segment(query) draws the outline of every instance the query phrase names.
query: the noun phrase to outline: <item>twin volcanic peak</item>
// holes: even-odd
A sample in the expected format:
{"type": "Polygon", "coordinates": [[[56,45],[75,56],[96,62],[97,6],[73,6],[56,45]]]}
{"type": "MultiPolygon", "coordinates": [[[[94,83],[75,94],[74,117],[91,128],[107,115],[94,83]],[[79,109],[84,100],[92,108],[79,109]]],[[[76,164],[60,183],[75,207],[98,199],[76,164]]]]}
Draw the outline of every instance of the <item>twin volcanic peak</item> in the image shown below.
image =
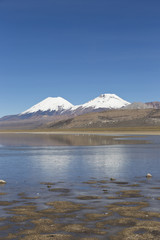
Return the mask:
{"type": "Polygon", "coordinates": [[[23,117],[26,115],[30,116],[39,115],[68,115],[72,114],[77,115],[90,112],[99,111],[109,109],[116,109],[121,108],[126,106],[130,103],[126,101],[114,94],[103,94],[98,97],[84,104],[75,106],[63,98],[61,97],[49,97],[30,108],[18,115],[23,117]]]}
{"type": "Polygon", "coordinates": [[[54,97],[49,97],[25,111],[20,114],[19,116],[30,115],[44,114],[55,115],[75,114],[77,115],[89,112],[105,110],[110,109],[118,109],[126,106],[130,104],[130,103],[126,101],[114,94],[103,94],[98,97],[84,104],[75,106],[63,98],[62,97],[58,97],[52,98],[54,97]]]}

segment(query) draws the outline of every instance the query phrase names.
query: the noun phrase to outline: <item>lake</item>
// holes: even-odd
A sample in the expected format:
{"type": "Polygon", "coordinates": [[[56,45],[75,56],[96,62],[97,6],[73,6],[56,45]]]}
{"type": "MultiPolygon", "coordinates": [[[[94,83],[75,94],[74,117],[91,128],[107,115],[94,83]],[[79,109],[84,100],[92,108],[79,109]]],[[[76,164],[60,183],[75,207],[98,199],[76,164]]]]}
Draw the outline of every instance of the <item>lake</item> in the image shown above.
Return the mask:
{"type": "Polygon", "coordinates": [[[125,137],[117,136],[79,135],[63,135],[41,134],[0,134],[0,178],[5,179],[7,182],[15,184],[16,181],[37,183],[39,181],[53,181],[57,180],[70,181],[86,180],[92,177],[111,177],[123,179],[132,179],[136,177],[144,177],[149,171],[155,178],[159,177],[160,161],[160,136],[137,136],[125,137]]]}
{"type": "MultiPolygon", "coordinates": [[[[100,196],[101,200],[86,202],[85,203],[90,205],[95,204],[98,212],[103,212],[102,207],[105,204],[109,204],[115,202],[117,191],[130,190],[132,185],[137,187],[132,187],[132,191],[140,191],[144,194],[141,196],[141,200],[145,198],[149,204],[148,210],[153,211],[159,211],[159,202],[156,198],[160,197],[159,190],[160,176],[159,178],[160,162],[160,136],[112,136],[85,134],[52,134],[6,133],[0,133],[0,179],[6,180],[8,184],[0,185],[1,200],[3,204],[0,203],[1,217],[7,217],[8,221],[13,213],[6,213],[5,207],[5,203],[10,204],[16,207],[22,204],[28,204],[35,203],[38,209],[43,210],[46,208],[46,201],[56,201],[73,201],[75,204],[81,200],[77,200],[80,195],[93,195],[100,196]],[[147,173],[151,173],[153,176],[150,180],[145,177],[147,173]],[[108,200],[103,194],[107,192],[108,200]],[[112,182],[110,178],[116,179],[112,182]]],[[[17,230],[13,223],[11,229],[2,231],[3,240],[11,231],[14,235],[17,230]]],[[[96,233],[91,235],[98,237],[96,239],[106,239],[96,233]]],[[[118,227],[116,231],[112,228],[110,234],[120,230],[118,227]]],[[[131,194],[130,200],[135,200],[135,196],[131,194]]],[[[84,209],[79,216],[83,216],[84,209]]],[[[4,221],[0,225],[4,226],[4,221]]],[[[18,239],[16,234],[14,239],[18,239]]],[[[67,223],[71,221],[66,219],[67,223]]],[[[75,220],[79,223],[80,220],[75,220]]]]}

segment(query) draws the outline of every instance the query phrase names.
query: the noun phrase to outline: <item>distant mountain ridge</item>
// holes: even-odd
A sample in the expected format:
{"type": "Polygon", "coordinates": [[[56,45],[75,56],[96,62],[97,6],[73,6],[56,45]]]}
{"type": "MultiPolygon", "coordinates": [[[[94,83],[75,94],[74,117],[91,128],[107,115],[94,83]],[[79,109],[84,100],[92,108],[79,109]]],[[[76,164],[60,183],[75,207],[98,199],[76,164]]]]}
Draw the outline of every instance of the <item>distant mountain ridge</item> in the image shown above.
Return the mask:
{"type": "Polygon", "coordinates": [[[26,110],[19,114],[15,115],[11,115],[0,118],[0,129],[26,129],[61,128],[73,128],[78,127],[82,128],[93,127],[99,128],[103,127],[124,126],[140,126],[138,125],[159,126],[160,124],[160,102],[141,103],[141,102],[130,103],[126,101],[114,94],[101,94],[100,96],[84,104],[75,106],[63,98],[61,97],[49,97],[38,103],[26,110]]]}
{"type": "Polygon", "coordinates": [[[124,107],[124,109],[144,109],[155,108],[151,105],[148,105],[144,103],[140,102],[136,102],[132,103],[124,107]]]}
{"type": "Polygon", "coordinates": [[[160,102],[159,101],[155,101],[153,102],[147,102],[146,105],[150,107],[153,107],[155,109],[160,109],[160,102]]]}
{"type": "Polygon", "coordinates": [[[19,117],[25,117],[36,115],[80,115],[86,113],[97,111],[100,111],[108,109],[118,109],[122,107],[124,107],[130,104],[130,103],[126,101],[114,94],[103,94],[98,97],[86,103],[81,105],[75,106],[63,98],[61,97],[54,97],[56,98],[49,97],[38,103],[27,110],[19,114],[19,117]]]}

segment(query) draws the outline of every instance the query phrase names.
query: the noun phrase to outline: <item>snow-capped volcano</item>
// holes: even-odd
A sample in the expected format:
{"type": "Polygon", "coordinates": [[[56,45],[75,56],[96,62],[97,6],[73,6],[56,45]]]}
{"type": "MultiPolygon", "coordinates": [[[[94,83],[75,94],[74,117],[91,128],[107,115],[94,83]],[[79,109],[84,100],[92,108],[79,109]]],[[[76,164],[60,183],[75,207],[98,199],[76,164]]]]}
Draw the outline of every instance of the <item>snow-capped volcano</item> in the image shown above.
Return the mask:
{"type": "Polygon", "coordinates": [[[33,114],[39,112],[43,112],[41,113],[48,112],[56,112],[60,114],[64,111],[71,109],[73,106],[72,104],[63,98],[59,97],[54,97],[56,98],[50,97],[49,97],[45,99],[32,107],[25,111],[20,114],[20,115],[29,114],[33,114]]]}
{"type": "Polygon", "coordinates": [[[101,108],[112,109],[116,109],[126,106],[131,103],[126,101],[114,94],[103,94],[98,97],[80,106],[83,108],[92,108],[97,109],[101,108]]]}
{"type": "Polygon", "coordinates": [[[97,111],[100,111],[110,109],[116,109],[127,106],[130,103],[126,101],[114,94],[103,94],[98,97],[84,104],[76,106],[73,105],[69,102],[63,98],[59,97],[49,97],[37,104],[25,111],[18,115],[23,117],[27,117],[35,115],[80,115],[86,113],[97,111]]]}

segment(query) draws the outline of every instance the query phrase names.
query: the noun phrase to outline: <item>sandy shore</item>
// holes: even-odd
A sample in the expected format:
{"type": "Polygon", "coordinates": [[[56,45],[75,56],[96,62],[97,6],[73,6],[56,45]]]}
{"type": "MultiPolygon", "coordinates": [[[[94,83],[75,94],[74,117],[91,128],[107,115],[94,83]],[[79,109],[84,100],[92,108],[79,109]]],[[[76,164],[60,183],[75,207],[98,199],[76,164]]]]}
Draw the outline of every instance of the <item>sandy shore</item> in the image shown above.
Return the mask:
{"type": "Polygon", "coordinates": [[[0,133],[26,133],[43,134],[65,134],[76,134],[83,135],[87,134],[102,135],[124,135],[160,135],[160,129],[158,128],[129,128],[125,127],[127,128],[105,129],[71,129],[58,130],[60,129],[54,130],[43,129],[31,130],[0,130],[0,133]]]}

